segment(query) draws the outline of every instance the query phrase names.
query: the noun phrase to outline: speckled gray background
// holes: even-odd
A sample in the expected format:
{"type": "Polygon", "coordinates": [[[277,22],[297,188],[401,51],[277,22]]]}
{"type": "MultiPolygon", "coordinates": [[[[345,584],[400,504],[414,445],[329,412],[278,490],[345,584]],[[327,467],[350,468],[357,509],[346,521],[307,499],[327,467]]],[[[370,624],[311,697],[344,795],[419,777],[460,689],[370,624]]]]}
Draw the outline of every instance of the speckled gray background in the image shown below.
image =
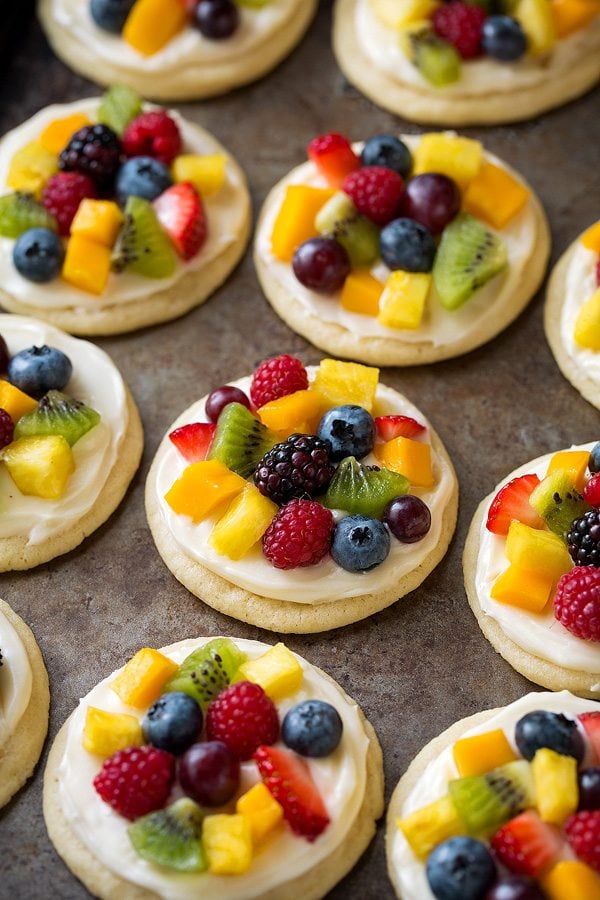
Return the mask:
{"type": "MultiPolygon", "coordinates": [[[[388,796],[420,746],[460,717],[513,700],[533,687],[499,658],[481,634],[465,599],[460,562],[465,533],[476,505],[501,477],[528,459],[551,450],[600,437],[599,414],[561,377],[543,337],[541,292],[514,325],[487,346],[463,358],[423,368],[386,370],[384,380],[407,394],[434,423],[452,456],[462,488],[458,531],[447,557],[421,588],[395,606],[356,625],[326,634],[284,638],[290,647],[326,669],[359,702],[377,730],[384,752],[388,796]]],[[[228,634],[270,640],[278,638],[215,613],[193,597],[170,575],[155,550],[143,514],[143,486],[149,463],[166,428],[183,409],[213,387],[249,372],[262,358],[282,351],[298,354],[309,364],[321,355],[279,321],[261,295],[249,256],[211,300],[179,321],[120,338],[98,341],[112,356],[133,391],[144,421],[146,440],[143,464],[118,512],[76,551],[27,573],[0,576],[0,594],[32,627],[46,659],[52,688],[51,740],[82,694],[144,644],[158,646],[197,634],[228,634]]],[[[420,130],[377,109],[344,81],[330,53],[330,2],[324,2],[305,40],[285,63],[259,83],[220,99],[182,106],[183,114],[214,132],[237,157],[248,173],[256,212],[271,185],[303,157],[305,145],[315,134],[337,129],[356,139],[387,130],[420,130]]],[[[466,131],[518,169],[535,186],[548,213],[554,242],[553,260],[599,213],[600,89],[582,99],[528,124],[466,131]]],[[[0,814],[0,897],[81,899],[88,894],[57,857],[47,838],[41,811],[43,758],[33,779],[0,814]]],[[[97,90],[54,58],[38,27],[33,23],[9,68],[0,77],[0,134],[12,128],[46,104],[94,94],[97,90]]],[[[372,900],[393,897],[386,873],[382,827],[376,839],[349,876],[328,896],[372,900]]]]}

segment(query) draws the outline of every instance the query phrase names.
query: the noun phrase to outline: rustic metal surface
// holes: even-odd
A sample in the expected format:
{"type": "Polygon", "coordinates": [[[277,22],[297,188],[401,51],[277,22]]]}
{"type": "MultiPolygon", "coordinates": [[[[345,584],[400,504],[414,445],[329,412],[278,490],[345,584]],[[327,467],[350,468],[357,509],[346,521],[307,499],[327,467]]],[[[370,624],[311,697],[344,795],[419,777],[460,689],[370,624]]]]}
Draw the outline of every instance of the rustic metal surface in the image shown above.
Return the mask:
{"type": "MultiPolygon", "coordinates": [[[[599,414],[561,377],[543,336],[541,292],[516,323],[489,345],[465,357],[429,367],[386,371],[383,380],[406,393],[433,420],[454,461],[462,488],[458,531],[447,557],[419,590],[380,615],[328,634],[284,638],[291,647],[324,668],[359,701],[378,732],[384,750],[387,796],[420,746],[457,719],[488,707],[506,704],[533,688],[496,654],[481,633],[465,599],[460,562],[465,533],[477,503],[501,477],[527,459],[570,444],[600,438],[599,414]]],[[[276,637],[211,611],[176,582],[157,555],[143,516],[143,486],[149,463],[166,428],[183,408],[215,386],[247,373],[264,357],[287,350],[315,363],[321,355],[276,317],[260,293],[249,256],[209,302],[177,322],[99,343],[115,360],[139,404],[147,435],[143,465],[121,507],[104,526],[75,551],[33,571],[0,576],[0,594],[32,627],[46,659],[52,690],[50,741],[81,695],[130,656],[142,643],[158,646],[198,634],[226,634],[271,640],[276,637]]],[[[256,211],[271,184],[301,160],[309,138],[326,130],[341,130],[355,139],[391,129],[420,130],[380,111],[346,84],[329,51],[330,4],[325,2],[304,42],[281,67],[259,83],[223,98],[181,107],[186,116],[213,131],[236,155],[248,173],[256,211]]],[[[599,89],[581,100],[532,122],[511,127],[467,130],[515,167],[535,186],[549,215],[554,241],[553,260],[598,214],[599,89]]],[[[41,809],[43,758],[33,779],[0,814],[0,897],[81,899],[88,894],[57,857],[46,835],[41,809]]],[[[38,27],[33,23],[0,83],[0,134],[47,104],[98,93],[94,86],[70,72],[51,53],[38,27]]],[[[386,876],[382,827],[376,839],[350,875],[329,896],[333,898],[383,899],[394,896],[386,876]]]]}

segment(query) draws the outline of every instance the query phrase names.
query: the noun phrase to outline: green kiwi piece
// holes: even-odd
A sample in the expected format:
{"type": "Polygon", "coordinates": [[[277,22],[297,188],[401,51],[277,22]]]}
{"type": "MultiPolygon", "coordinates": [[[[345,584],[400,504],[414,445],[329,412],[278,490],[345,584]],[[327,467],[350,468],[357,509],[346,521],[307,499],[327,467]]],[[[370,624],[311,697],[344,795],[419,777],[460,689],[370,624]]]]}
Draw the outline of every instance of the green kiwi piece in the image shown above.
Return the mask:
{"type": "Polygon", "coordinates": [[[142,112],[142,99],[135,91],[125,85],[113,85],[104,93],[98,111],[98,121],[110,127],[120,136],[130,122],[142,112]]]}
{"type": "Polygon", "coordinates": [[[100,414],[83,402],[68,396],[58,390],[51,390],[39,400],[36,408],[25,414],[19,419],[15,427],[14,434],[15,439],[27,436],[38,435],[62,435],[72,447],[82,437],[99,423],[101,418],[100,414]]]}
{"type": "Polygon", "coordinates": [[[331,235],[339,224],[357,215],[357,210],[349,196],[342,191],[337,191],[320,209],[315,218],[315,227],[321,235],[331,235]]]}
{"type": "Polygon", "coordinates": [[[330,509],[341,509],[351,514],[361,514],[377,518],[381,517],[386,506],[393,499],[409,492],[410,482],[404,475],[374,466],[367,466],[360,463],[353,457],[346,457],[340,463],[321,502],[330,509]]]}
{"type": "Polygon", "coordinates": [[[182,662],[177,671],[167,682],[163,689],[164,692],[181,691],[193,697],[205,711],[210,702],[225,688],[230,684],[231,680],[241,665],[247,660],[247,655],[238,649],[229,638],[216,638],[194,651],[182,662]]]}
{"type": "Polygon", "coordinates": [[[432,272],[434,284],[442,306],[451,311],[457,309],[472,296],[474,292],[507,266],[507,251],[504,242],[490,231],[477,219],[466,213],[460,213],[443,231],[441,241],[437,251],[432,272]]]}
{"type": "Polygon", "coordinates": [[[242,404],[234,402],[225,406],[218,419],[216,430],[208,458],[219,460],[230,469],[244,478],[250,478],[263,455],[281,440],[268,429],[242,404]]]}
{"type": "Polygon", "coordinates": [[[550,530],[564,539],[570,530],[572,522],[591,509],[590,506],[576,489],[572,478],[566,470],[558,469],[545,477],[530,495],[529,502],[546,524],[550,530]]]}
{"type": "Polygon", "coordinates": [[[459,815],[466,825],[470,834],[477,836],[489,836],[510,819],[533,805],[535,801],[535,792],[530,763],[524,760],[518,760],[496,768],[483,775],[469,776],[450,781],[448,787],[450,796],[459,815]]]}
{"type": "Polygon", "coordinates": [[[128,826],[128,834],[131,842],[138,855],[149,862],[182,872],[203,872],[208,866],[201,840],[203,814],[200,806],[188,797],[184,797],[165,808],[141,817],[128,826]]]}
{"type": "Polygon", "coordinates": [[[437,87],[442,87],[458,80],[461,73],[461,57],[451,44],[428,30],[413,31],[408,36],[411,60],[427,81],[437,87]]]}
{"type": "Polygon", "coordinates": [[[167,234],[161,228],[151,203],[145,199],[135,196],[129,196],[124,211],[124,221],[112,254],[112,267],[116,272],[129,271],[150,278],[164,278],[174,274],[177,264],[176,253],[167,234]]]}
{"type": "Polygon", "coordinates": [[[379,230],[375,224],[365,217],[359,214],[351,200],[345,193],[340,191],[333,195],[318,212],[315,221],[315,226],[320,234],[335,238],[347,251],[352,267],[364,267],[369,266],[379,257],[379,230]]]}
{"type": "Polygon", "coordinates": [[[18,191],[0,197],[0,237],[16,238],[31,228],[40,227],[46,228],[54,232],[58,231],[57,220],[30,193],[18,191]]]}

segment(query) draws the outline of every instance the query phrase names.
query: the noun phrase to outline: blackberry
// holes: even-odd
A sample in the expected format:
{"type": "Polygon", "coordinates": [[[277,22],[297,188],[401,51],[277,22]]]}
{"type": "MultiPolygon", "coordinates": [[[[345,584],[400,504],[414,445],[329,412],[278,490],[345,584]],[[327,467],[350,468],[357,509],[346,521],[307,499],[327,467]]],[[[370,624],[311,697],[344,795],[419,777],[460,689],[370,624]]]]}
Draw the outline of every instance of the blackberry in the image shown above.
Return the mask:
{"type": "Polygon", "coordinates": [[[600,510],[595,509],[587,512],[582,516],[574,520],[567,535],[567,542],[570,555],[576,565],[583,566],[590,565],[600,569],[600,510]]]}
{"type": "Polygon", "coordinates": [[[121,146],[118,135],[108,126],[101,123],[82,127],[72,136],[67,145],[60,155],[59,162],[60,168],[64,171],[77,171],[89,176],[98,186],[105,189],[111,186],[121,160],[121,146]]]}
{"type": "Polygon", "coordinates": [[[260,492],[281,506],[294,498],[312,497],[324,492],[327,488],[334,472],[334,468],[330,460],[330,443],[315,436],[303,434],[293,434],[285,441],[277,444],[261,458],[254,475],[254,481],[260,492]]]}

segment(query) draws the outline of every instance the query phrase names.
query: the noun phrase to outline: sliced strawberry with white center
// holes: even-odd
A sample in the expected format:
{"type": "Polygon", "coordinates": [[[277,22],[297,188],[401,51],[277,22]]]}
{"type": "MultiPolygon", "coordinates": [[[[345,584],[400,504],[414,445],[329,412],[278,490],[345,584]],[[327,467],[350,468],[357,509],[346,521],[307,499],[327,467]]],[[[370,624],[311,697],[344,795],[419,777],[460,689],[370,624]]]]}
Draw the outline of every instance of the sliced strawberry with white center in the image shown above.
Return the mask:
{"type": "Polygon", "coordinates": [[[421,424],[411,417],[400,415],[389,415],[374,418],[378,437],[386,442],[400,436],[412,439],[421,435],[426,431],[426,426],[421,424]]]}
{"type": "Polygon", "coordinates": [[[491,848],[499,861],[511,871],[520,874],[536,877],[551,867],[557,860],[563,849],[563,841],[558,829],[543,822],[535,811],[529,810],[511,820],[491,838],[491,848]]]}
{"type": "Polygon", "coordinates": [[[170,439],[187,461],[194,462],[205,460],[211,447],[217,425],[213,423],[191,423],[175,429],[169,435],[170,439]]]}
{"type": "Polygon", "coordinates": [[[540,484],[540,480],[535,474],[528,474],[513,479],[498,491],[489,508],[486,525],[487,529],[495,534],[506,535],[512,521],[517,521],[535,528],[543,528],[544,522],[529,503],[529,498],[534,489],[540,484]]]}
{"type": "Polygon", "coordinates": [[[197,254],[206,240],[208,229],[201,198],[193,185],[189,182],[183,182],[172,186],[159,195],[153,202],[153,206],[161,226],[166,231],[180,256],[187,261],[197,254]]]}
{"type": "Polygon", "coordinates": [[[312,842],[324,831],[330,820],[322,798],[312,779],[308,766],[301,758],[285,750],[271,746],[261,745],[252,756],[257,764],[262,780],[272,795],[283,808],[284,817],[294,832],[312,842]]]}

